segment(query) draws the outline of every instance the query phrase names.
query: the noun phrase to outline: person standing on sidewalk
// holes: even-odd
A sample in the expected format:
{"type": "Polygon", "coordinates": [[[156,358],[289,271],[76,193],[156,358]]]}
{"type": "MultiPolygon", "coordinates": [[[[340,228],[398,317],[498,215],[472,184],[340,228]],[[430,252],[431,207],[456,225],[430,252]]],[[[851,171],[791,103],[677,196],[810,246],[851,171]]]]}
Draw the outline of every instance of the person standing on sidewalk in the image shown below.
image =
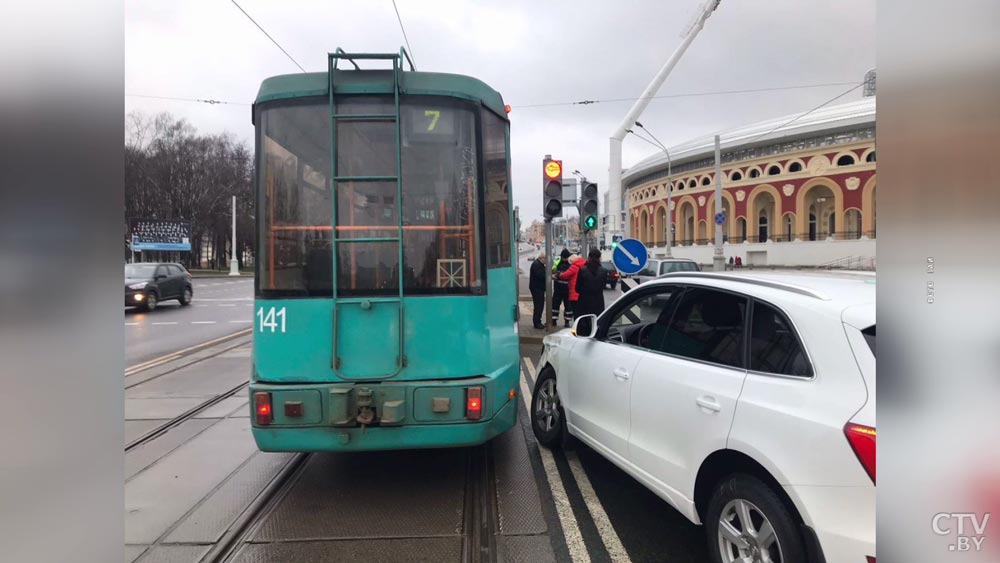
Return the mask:
{"type": "Polygon", "coordinates": [[[590,251],[584,266],[580,268],[576,278],[575,290],[579,297],[574,306],[574,315],[578,317],[589,314],[600,315],[604,309],[604,288],[608,273],[601,265],[601,251],[593,247],[590,251]]]}
{"type": "Polygon", "coordinates": [[[569,258],[571,254],[565,247],[560,254],[560,258],[555,261],[552,269],[554,282],[553,285],[552,308],[552,326],[554,327],[558,325],[560,303],[564,306],[564,312],[565,326],[569,326],[572,321],[572,317],[571,304],[569,300],[569,281],[564,281],[559,279],[558,275],[566,271],[570,266],[569,258]]]}
{"type": "Polygon", "coordinates": [[[571,327],[576,311],[577,303],[579,299],[579,294],[577,291],[576,286],[580,269],[586,264],[586,259],[574,254],[565,260],[571,265],[565,271],[558,275],[558,279],[563,280],[568,282],[569,298],[569,304],[567,308],[566,316],[565,327],[571,327]]]}
{"type": "Polygon", "coordinates": [[[544,305],[545,283],[545,254],[539,254],[531,265],[529,273],[529,290],[532,296],[533,302],[533,313],[532,317],[534,329],[543,329],[546,327],[542,322],[542,317],[544,305]]]}

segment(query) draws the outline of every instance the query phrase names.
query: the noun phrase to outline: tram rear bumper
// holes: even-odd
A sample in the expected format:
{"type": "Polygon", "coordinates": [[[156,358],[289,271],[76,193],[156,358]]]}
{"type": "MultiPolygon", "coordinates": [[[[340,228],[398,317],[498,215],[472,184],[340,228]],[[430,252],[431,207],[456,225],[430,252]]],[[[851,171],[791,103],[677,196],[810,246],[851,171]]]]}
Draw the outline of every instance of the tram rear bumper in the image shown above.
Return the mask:
{"type": "Polygon", "coordinates": [[[258,448],[265,452],[361,451],[474,446],[484,443],[513,427],[516,421],[516,401],[507,401],[491,419],[474,423],[401,425],[403,426],[357,428],[317,427],[294,428],[290,427],[272,428],[253,426],[252,431],[258,448]]]}
{"type": "Polygon", "coordinates": [[[516,421],[519,369],[514,363],[484,376],[445,380],[419,381],[388,381],[377,383],[274,384],[255,381],[250,384],[250,411],[253,436],[260,450],[268,452],[342,451],[382,450],[468,446],[483,443],[512,427],[516,421]],[[262,424],[256,415],[255,396],[265,392],[269,414],[262,424]],[[479,417],[469,415],[472,405],[479,410],[479,417]],[[469,396],[477,397],[474,406],[469,396]],[[478,393],[470,396],[470,387],[478,393]]]}

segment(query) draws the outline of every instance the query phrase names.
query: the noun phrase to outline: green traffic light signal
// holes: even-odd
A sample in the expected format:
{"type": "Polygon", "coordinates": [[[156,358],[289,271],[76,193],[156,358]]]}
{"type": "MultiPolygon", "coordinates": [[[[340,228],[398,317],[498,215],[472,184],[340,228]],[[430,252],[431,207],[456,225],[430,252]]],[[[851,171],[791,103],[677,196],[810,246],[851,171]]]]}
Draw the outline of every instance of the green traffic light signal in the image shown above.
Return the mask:
{"type": "Polygon", "coordinates": [[[617,247],[619,242],[615,241],[611,244],[612,249],[618,248],[617,247]]]}
{"type": "Polygon", "coordinates": [[[597,224],[597,219],[595,215],[591,215],[586,217],[585,222],[585,229],[591,230],[595,228],[597,224]]]}

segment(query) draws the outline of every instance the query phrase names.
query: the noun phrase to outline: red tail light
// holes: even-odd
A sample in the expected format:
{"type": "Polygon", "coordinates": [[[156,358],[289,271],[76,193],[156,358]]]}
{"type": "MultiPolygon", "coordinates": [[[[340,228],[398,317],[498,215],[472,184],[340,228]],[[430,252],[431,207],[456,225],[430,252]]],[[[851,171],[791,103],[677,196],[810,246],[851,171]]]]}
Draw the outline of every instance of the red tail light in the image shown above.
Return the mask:
{"type": "Polygon", "coordinates": [[[273,415],[271,403],[271,394],[266,392],[254,392],[254,402],[257,425],[269,425],[273,420],[273,415]]]}
{"type": "Polygon", "coordinates": [[[874,483],[876,482],[876,428],[850,423],[848,423],[844,429],[845,434],[854,452],[857,456],[862,465],[874,483]]]}
{"type": "Polygon", "coordinates": [[[477,420],[481,419],[482,411],[482,387],[469,387],[467,391],[466,418],[470,420],[477,420]]]}
{"type": "Polygon", "coordinates": [[[876,563],[876,557],[870,556],[866,556],[866,559],[867,563],[876,563]]]}

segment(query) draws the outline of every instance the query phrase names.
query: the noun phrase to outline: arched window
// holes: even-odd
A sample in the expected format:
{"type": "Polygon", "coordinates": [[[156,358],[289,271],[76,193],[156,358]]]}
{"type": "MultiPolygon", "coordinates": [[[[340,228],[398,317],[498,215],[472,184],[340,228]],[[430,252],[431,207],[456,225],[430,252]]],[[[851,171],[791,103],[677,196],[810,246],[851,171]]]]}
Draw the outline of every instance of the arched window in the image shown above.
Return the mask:
{"type": "Polygon", "coordinates": [[[696,180],[692,178],[689,183],[689,187],[692,188],[696,187],[697,185],[696,180]]]}
{"type": "Polygon", "coordinates": [[[855,158],[851,155],[843,155],[838,158],[836,162],[837,166],[849,166],[855,164],[855,158]]]}
{"type": "Polygon", "coordinates": [[[732,181],[738,181],[742,180],[742,174],[738,171],[734,171],[731,176],[732,181]]]}
{"type": "Polygon", "coordinates": [[[845,239],[859,239],[862,234],[861,214],[859,210],[854,208],[846,210],[845,217],[845,239]]]}
{"type": "Polygon", "coordinates": [[[785,240],[789,241],[794,240],[794,215],[791,213],[786,213],[784,216],[785,226],[785,240]]]}
{"type": "Polygon", "coordinates": [[[752,168],[749,172],[749,177],[751,178],[755,178],[759,177],[760,173],[756,168],[752,168]]]}
{"type": "Polygon", "coordinates": [[[777,165],[773,165],[769,167],[767,172],[769,176],[773,176],[778,175],[781,173],[781,168],[777,165]]]}
{"type": "Polygon", "coordinates": [[[809,214],[808,229],[808,240],[813,241],[817,240],[817,222],[815,212],[814,214],[811,210],[809,214]]]}
{"type": "Polygon", "coordinates": [[[707,186],[711,184],[711,180],[709,176],[705,176],[702,180],[701,184],[704,186],[707,186]]]}
{"type": "Polygon", "coordinates": [[[872,162],[872,163],[876,162],[876,153],[873,149],[866,157],[866,162],[872,162]]]}
{"type": "Polygon", "coordinates": [[[761,214],[758,220],[758,242],[766,242],[768,238],[768,219],[766,213],[761,213],[761,214]]]}
{"type": "Polygon", "coordinates": [[[802,164],[798,162],[792,162],[789,166],[789,172],[793,173],[796,172],[800,172],[802,169],[802,164]]]}
{"type": "Polygon", "coordinates": [[[737,221],[738,226],[740,234],[740,241],[742,242],[746,240],[747,236],[747,223],[745,218],[741,217],[737,221]]]}

